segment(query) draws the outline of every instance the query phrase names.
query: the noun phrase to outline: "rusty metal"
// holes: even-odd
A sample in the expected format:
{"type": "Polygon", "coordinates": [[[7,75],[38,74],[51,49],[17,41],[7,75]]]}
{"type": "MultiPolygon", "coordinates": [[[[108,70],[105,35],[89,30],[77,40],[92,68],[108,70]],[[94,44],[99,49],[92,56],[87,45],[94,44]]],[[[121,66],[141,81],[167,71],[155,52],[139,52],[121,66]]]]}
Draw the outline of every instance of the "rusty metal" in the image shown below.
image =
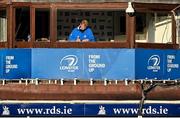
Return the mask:
{"type": "MultiPolygon", "coordinates": [[[[113,84],[115,83],[104,86],[101,82],[91,85],[90,86],[88,82],[77,83],[77,85],[73,85],[73,81],[69,83],[65,83],[64,85],[58,84],[60,83],[54,84],[55,83],[49,84],[41,84],[37,85],[33,84],[29,84],[7,83],[4,85],[0,84],[0,99],[3,100],[141,100],[141,97],[142,89],[139,83],[135,83],[135,84],[130,83],[126,85],[122,82],[123,83],[113,84]]],[[[152,100],[179,100],[180,98],[180,87],[178,86],[172,86],[162,87],[158,86],[155,88],[147,94],[147,99],[152,100]]]]}

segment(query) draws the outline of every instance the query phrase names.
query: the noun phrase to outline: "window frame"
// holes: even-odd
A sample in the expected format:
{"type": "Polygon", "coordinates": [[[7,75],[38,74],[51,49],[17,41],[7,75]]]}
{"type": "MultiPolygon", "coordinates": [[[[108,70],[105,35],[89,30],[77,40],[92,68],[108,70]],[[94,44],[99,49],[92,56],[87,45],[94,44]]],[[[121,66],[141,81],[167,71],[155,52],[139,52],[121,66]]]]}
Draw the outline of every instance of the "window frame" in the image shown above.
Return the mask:
{"type": "MultiPolygon", "coordinates": [[[[137,48],[151,48],[166,49],[175,49],[179,48],[179,46],[176,41],[176,23],[173,17],[173,15],[171,11],[173,9],[178,5],[174,4],[158,4],[156,3],[152,4],[138,3],[134,3],[134,7],[136,8],[136,12],[141,13],[145,13],[164,12],[169,13],[171,14],[172,26],[172,42],[171,44],[165,43],[145,43],[137,42],[135,41],[134,47],[137,48]],[[161,6],[161,7],[158,6],[162,5],[161,6]]],[[[136,40],[135,38],[134,40],[136,40]]],[[[135,32],[136,34],[136,31],[135,32]]]]}
{"type": "MultiPolygon", "coordinates": [[[[128,23],[126,23],[126,36],[125,40],[121,41],[116,41],[112,42],[108,41],[88,42],[69,42],[58,42],[57,35],[57,10],[81,10],[98,11],[96,10],[103,11],[103,10],[110,11],[118,11],[123,10],[125,12],[126,7],[127,9],[127,3],[100,3],[102,4],[96,3],[87,3],[89,4],[81,3],[82,4],[76,3],[63,3],[61,4],[54,4],[55,7],[54,12],[55,17],[53,18],[55,19],[54,26],[56,27],[56,31],[54,33],[55,45],[56,43],[55,47],[70,48],[128,48],[129,46],[129,42],[127,38],[127,25],[128,23]]],[[[127,22],[127,14],[125,17],[127,22]]]]}
{"type": "MultiPolygon", "coordinates": [[[[25,48],[176,48],[180,47],[176,44],[176,25],[174,19],[172,19],[173,23],[172,24],[172,30],[173,43],[171,44],[162,44],[140,43],[136,43],[135,40],[135,35],[136,23],[135,25],[136,20],[136,16],[130,16],[126,13],[126,41],[124,42],[82,42],[57,42],[57,20],[56,22],[57,16],[57,9],[65,9],[69,10],[76,9],[76,10],[81,9],[90,10],[88,9],[101,10],[105,10],[105,8],[109,10],[120,9],[120,10],[124,10],[127,8],[128,4],[127,2],[120,2],[116,3],[106,2],[101,3],[101,4],[93,2],[91,3],[77,3],[55,2],[56,3],[41,2],[27,3],[29,2],[25,3],[13,3],[9,6],[12,7],[29,6],[30,8],[30,33],[33,39],[29,42],[15,42],[14,33],[15,33],[14,28],[14,10],[9,8],[11,14],[7,16],[9,17],[12,13],[13,18],[8,22],[12,22],[12,23],[8,23],[8,29],[11,29],[10,26],[12,24],[13,28],[12,27],[13,30],[8,33],[8,35],[12,41],[9,42],[11,48],[11,44],[12,42],[12,47],[25,48]],[[35,8],[49,8],[50,10],[50,42],[36,42],[35,39],[35,8]],[[12,35],[10,35],[11,33],[12,31],[12,35]]],[[[146,12],[149,11],[153,12],[160,10],[164,10],[169,12],[178,5],[176,4],[162,4],[161,3],[162,7],[157,7],[161,4],[153,4],[137,3],[133,3],[133,6],[137,12],[142,11],[146,12]]]]}
{"type": "Polygon", "coordinates": [[[32,35],[32,26],[31,28],[32,24],[31,13],[32,12],[31,8],[31,4],[29,3],[24,4],[20,3],[13,3],[12,8],[12,40],[11,38],[12,42],[12,47],[15,48],[27,48],[32,47],[32,40],[28,41],[16,41],[15,32],[16,32],[15,29],[16,25],[15,27],[16,23],[16,8],[29,7],[30,11],[30,35],[32,35]]]}
{"type": "Polygon", "coordinates": [[[9,10],[7,6],[8,5],[0,5],[0,9],[5,9],[6,10],[7,24],[7,29],[6,27],[7,31],[7,35],[6,33],[7,37],[6,35],[7,39],[5,42],[0,42],[0,48],[8,48],[9,46],[9,41],[10,43],[9,38],[9,34],[8,36],[9,32],[9,27],[8,29],[9,25],[9,17],[8,13],[9,15],[9,10]]]}

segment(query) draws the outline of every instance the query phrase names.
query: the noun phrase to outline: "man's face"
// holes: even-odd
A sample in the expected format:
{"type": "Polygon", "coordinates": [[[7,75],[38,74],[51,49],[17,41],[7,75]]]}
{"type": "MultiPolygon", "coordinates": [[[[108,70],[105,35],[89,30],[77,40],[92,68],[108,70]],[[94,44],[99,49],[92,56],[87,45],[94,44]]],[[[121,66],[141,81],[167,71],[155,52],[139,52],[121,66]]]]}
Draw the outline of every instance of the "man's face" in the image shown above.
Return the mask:
{"type": "Polygon", "coordinates": [[[83,30],[87,29],[86,28],[86,25],[83,23],[80,24],[80,29],[83,30]]]}

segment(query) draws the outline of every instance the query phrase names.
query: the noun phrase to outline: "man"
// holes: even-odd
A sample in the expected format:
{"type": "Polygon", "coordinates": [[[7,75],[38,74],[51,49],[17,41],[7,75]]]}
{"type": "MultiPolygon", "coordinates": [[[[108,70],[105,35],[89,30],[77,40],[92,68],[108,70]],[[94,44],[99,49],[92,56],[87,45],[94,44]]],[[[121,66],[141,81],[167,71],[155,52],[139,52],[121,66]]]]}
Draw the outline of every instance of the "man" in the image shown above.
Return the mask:
{"type": "Polygon", "coordinates": [[[91,42],[95,41],[94,35],[93,34],[90,28],[89,26],[88,28],[88,21],[86,20],[82,20],[80,24],[76,29],[75,27],[69,36],[68,40],[70,41],[81,42],[91,42]]]}

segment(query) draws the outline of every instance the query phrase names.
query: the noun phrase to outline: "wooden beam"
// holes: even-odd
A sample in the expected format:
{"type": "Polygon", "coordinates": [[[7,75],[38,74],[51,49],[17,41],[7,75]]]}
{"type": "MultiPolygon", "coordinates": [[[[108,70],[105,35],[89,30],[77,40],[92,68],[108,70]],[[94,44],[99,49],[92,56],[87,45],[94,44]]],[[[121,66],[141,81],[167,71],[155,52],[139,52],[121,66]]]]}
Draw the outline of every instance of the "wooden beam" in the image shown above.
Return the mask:
{"type": "Polygon", "coordinates": [[[30,9],[30,29],[31,39],[30,44],[31,42],[31,47],[33,47],[33,43],[35,40],[35,8],[31,6],[30,9]]]}
{"type": "Polygon", "coordinates": [[[53,42],[56,42],[57,40],[57,9],[56,9],[54,4],[53,3],[53,7],[54,17],[54,25],[53,23],[54,26],[54,30],[55,28],[54,33],[54,35],[53,33],[54,37],[53,42]]]}
{"type": "Polygon", "coordinates": [[[56,7],[63,9],[72,9],[70,10],[74,9],[78,10],[79,9],[86,9],[91,10],[89,9],[96,10],[102,10],[109,9],[107,10],[113,9],[118,10],[122,9],[126,9],[127,7],[127,3],[123,2],[125,3],[80,3],[82,4],[76,3],[58,3],[57,2],[56,7]]]}
{"type": "Polygon", "coordinates": [[[172,44],[176,45],[177,41],[176,43],[176,22],[175,17],[172,12],[172,44]]]}
{"type": "Polygon", "coordinates": [[[57,15],[55,15],[56,11],[55,13],[56,10],[53,4],[50,6],[50,42],[52,43],[56,42],[57,37],[56,39],[57,36],[56,35],[57,25],[56,24],[57,20],[55,16],[57,15]]]}
{"type": "Polygon", "coordinates": [[[180,46],[177,44],[170,44],[156,43],[136,43],[135,46],[135,48],[143,48],[156,49],[176,49],[180,46]]]}
{"type": "Polygon", "coordinates": [[[129,16],[127,13],[126,15],[126,31],[127,41],[129,44],[129,48],[134,48],[135,42],[135,32],[136,28],[134,27],[136,27],[135,23],[136,25],[135,19],[136,21],[135,16],[129,16]]]}
{"type": "Polygon", "coordinates": [[[12,47],[16,47],[15,42],[16,42],[15,37],[16,39],[15,34],[15,29],[16,21],[15,12],[16,14],[14,6],[12,6],[12,32],[11,30],[12,34],[11,37],[12,37],[11,41],[12,39],[12,47]]]}
{"type": "Polygon", "coordinates": [[[8,48],[12,48],[13,44],[12,45],[13,39],[12,35],[13,37],[13,31],[12,33],[13,29],[13,9],[12,5],[8,5],[7,10],[7,38],[8,48]]]}
{"type": "Polygon", "coordinates": [[[178,4],[165,4],[151,3],[152,4],[146,3],[134,3],[134,7],[137,12],[144,11],[142,12],[155,11],[170,11],[175,8],[178,4]]]}
{"type": "Polygon", "coordinates": [[[127,42],[110,42],[104,41],[106,42],[57,42],[52,46],[55,48],[128,48],[128,46],[129,46],[127,42]]]}

